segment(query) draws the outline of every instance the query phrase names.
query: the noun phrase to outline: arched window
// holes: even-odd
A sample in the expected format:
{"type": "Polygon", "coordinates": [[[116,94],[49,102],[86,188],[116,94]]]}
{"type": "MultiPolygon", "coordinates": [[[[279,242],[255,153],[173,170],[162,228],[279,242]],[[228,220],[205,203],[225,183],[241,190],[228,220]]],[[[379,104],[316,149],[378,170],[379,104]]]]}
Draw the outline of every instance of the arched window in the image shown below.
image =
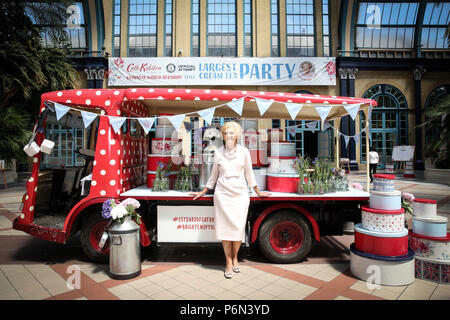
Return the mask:
{"type": "MultiPolygon", "coordinates": [[[[400,90],[393,86],[385,84],[379,84],[370,88],[364,93],[362,97],[377,101],[378,106],[373,109],[370,126],[371,140],[371,145],[375,147],[380,157],[380,161],[379,165],[383,167],[385,163],[391,160],[392,152],[394,146],[408,144],[408,105],[405,97],[400,90]]],[[[365,132],[361,137],[361,162],[366,162],[366,149],[365,132]]],[[[361,131],[365,126],[365,114],[360,111],[360,119],[361,131]]]]}
{"type": "MultiPolygon", "coordinates": [[[[450,95],[450,85],[441,85],[432,90],[432,91],[428,96],[425,102],[424,106],[425,110],[434,108],[437,103],[438,103],[440,99],[448,95],[450,95]]],[[[439,136],[439,129],[435,127],[426,127],[425,130],[425,141],[426,143],[431,142],[431,141],[439,136]]],[[[424,115],[425,119],[426,121],[426,115],[425,117],[424,115]]]]}

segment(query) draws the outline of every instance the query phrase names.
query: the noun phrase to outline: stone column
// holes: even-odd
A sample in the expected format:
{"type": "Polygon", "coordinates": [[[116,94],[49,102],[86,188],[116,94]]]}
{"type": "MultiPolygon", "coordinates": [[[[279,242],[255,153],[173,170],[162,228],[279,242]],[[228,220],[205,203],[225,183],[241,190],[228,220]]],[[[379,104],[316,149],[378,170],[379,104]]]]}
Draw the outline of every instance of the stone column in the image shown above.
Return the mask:
{"type": "Polygon", "coordinates": [[[87,76],[87,87],[88,89],[92,89],[103,88],[103,82],[105,70],[104,68],[99,66],[93,67],[95,66],[90,66],[84,69],[84,71],[87,76]]]}

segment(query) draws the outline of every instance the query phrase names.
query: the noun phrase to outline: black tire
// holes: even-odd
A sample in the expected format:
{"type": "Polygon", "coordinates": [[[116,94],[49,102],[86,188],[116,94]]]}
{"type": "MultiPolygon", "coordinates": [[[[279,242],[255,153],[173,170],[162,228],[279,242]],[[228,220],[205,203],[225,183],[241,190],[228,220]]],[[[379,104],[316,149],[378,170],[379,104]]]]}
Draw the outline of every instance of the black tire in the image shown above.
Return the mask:
{"type": "Polygon", "coordinates": [[[306,220],[303,215],[297,212],[283,210],[271,214],[264,220],[259,230],[258,241],[259,248],[265,257],[272,262],[285,264],[292,263],[296,263],[302,261],[310,252],[312,245],[312,229],[310,225],[306,220]]]}
{"type": "Polygon", "coordinates": [[[85,253],[90,260],[100,263],[108,263],[109,259],[109,240],[107,240],[102,250],[98,245],[98,241],[101,239],[101,234],[106,228],[110,220],[105,219],[101,216],[100,212],[92,212],[85,219],[81,228],[81,233],[80,240],[82,248],[85,253]]]}

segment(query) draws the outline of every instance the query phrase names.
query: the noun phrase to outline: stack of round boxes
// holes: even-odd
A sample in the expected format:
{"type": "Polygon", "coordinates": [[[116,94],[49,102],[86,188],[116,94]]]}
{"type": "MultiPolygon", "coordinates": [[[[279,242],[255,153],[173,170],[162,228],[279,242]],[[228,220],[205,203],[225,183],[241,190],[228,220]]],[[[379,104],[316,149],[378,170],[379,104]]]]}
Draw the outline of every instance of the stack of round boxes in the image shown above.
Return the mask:
{"type": "Polygon", "coordinates": [[[395,175],[375,174],[373,188],[370,193],[369,205],[362,206],[362,223],[355,225],[355,241],[350,248],[350,265],[351,273],[359,279],[379,285],[396,286],[406,285],[414,282],[414,252],[408,249],[408,230],[405,226],[405,214],[401,204],[401,193],[395,189],[395,175]]]}
{"type": "Polygon", "coordinates": [[[175,129],[167,118],[167,116],[171,116],[173,114],[160,114],[158,120],[158,124],[156,127],[155,138],[152,139],[151,144],[151,153],[147,157],[147,187],[152,188],[158,166],[161,163],[167,165],[171,164],[171,170],[169,174],[169,180],[173,183],[176,179],[178,174],[177,167],[182,163],[182,158],[177,156],[172,156],[172,151],[174,148],[181,140],[171,138],[173,137],[177,138],[178,136],[175,129]]]}
{"type": "Polygon", "coordinates": [[[295,193],[297,190],[297,185],[299,181],[299,176],[295,168],[296,156],[296,146],[294,142],[284,141],[282,131],[281,129],[269,129],[268,132],[269,141],[268,142],[270,146],[269,166],[267,177],[267,190],[275,192],[280,192],[295,193]]]}
{"type": "Polygon", "coordinates": [[[433,282],[445,284],[450,284],[450,233],[447,232],[447,218],[437,215],[437,201],[428,199],[414,199],[412,229],[410,233],[410,247],[415,253],[415,277],[433,282]]]}

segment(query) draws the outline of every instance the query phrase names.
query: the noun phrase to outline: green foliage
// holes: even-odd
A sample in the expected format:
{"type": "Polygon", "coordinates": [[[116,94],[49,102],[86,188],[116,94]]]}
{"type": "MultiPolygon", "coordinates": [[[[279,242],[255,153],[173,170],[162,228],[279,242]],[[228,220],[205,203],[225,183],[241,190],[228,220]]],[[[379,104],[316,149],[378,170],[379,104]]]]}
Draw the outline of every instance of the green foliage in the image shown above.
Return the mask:
{"type": "Polygon", "coordinates": [[[433,108],[426,111],[425,113],[426,121],[419,127],[437,128],[440,134],[426,145],[425,150],[425,156],[433,158],[434,162],[436,168],[446,169],[450,168],[450,115],[450,94],[445,96],[441,97],[433,108]]]}
{"type": "Polygon", "coordinates": [[[41,95],[46,92],[73,88],[75,84],[77,73],[67,56],[66,43],[62,21],[65,10],[69,4],[67,0],[52,1],[50,5],[43,2],[31,3],[23,0],[11,1],[0,0],[0,115],[1,119],[0,132],[0,159],[23,158],[23,148],[30,138],[32,129],[39,113],[41,95]],[[45,48],[42,44],[41,33],[45,31],[51,38],[51,42],[55,44],[55,48],[45,48]],[[45,30],[30,19],[29,14],[36,23],[44,23],[48,26],[45,30]]]}

